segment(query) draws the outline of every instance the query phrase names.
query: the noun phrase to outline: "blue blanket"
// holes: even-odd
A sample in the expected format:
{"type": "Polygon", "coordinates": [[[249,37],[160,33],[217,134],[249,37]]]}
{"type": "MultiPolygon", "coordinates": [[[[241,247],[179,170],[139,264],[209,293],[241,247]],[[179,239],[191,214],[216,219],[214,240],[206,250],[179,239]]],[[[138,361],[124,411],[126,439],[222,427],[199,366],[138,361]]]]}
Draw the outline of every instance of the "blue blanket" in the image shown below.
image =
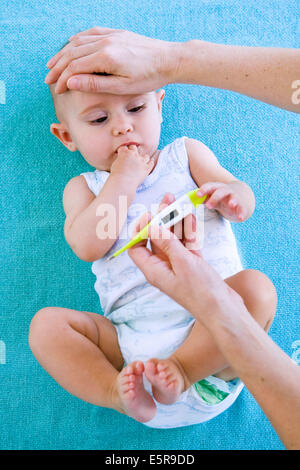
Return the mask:
{"type": "MultiPolygon", "coordinates": [[[[76,257],[64,240],[62,193],[69,178],[91,169],[78,153],[70,154],[49,132],[49,125],[56,120],[48,88],[44,83],[47,61],[73,34],[96,25],[132,30],[138,33],[167,40],[185,41],[192,38],[228,44],[263,46],[297,47],[296,34],[299,30],[299,1],[291,0],[252,2],[248,0],[170,0],[166,1],[118,0],[94,0],[73,2],[66,0],[39,1],[3,0],[2,5],[0,83],[1,131],[0,212],[1,225],[0,320],[0,449],[282,449],[282,444],[255,400],[246,389],[229,410],[207,423],[173,430],[152,430],[115,411],[94,407],[68,394],[41,368],[32,355],[28,345],[28,327],[35,312],[46,306],[59,306],[81,310],[100,312],[99,301],[93,289],[94,278],[89,265],[76,257]]],[[[294,342],[300,339],[300,326],[297,311],[297,296],[299,288],[299,260],[296,253],[299,224],[296,175],[299,171],[299,116],[231,92],[190,85],[170,85],[165,88],[164,118],[160,148],[182,135],[201,140],[213,150],[222,164],[237,177],[249,184],[256,195],[256,209],[251,219],[234,227],[245,266],[261,270],[271,278],[278,291],[278,311],[269,335],[291,356],[294,342]]]]}

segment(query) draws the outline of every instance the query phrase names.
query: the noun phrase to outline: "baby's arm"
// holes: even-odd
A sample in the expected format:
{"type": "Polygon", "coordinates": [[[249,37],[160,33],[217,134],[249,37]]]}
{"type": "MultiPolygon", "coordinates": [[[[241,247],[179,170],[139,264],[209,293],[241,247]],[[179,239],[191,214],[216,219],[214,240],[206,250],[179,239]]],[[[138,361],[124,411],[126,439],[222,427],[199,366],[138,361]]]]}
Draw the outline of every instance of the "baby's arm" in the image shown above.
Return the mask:
{"type": "Polygon", "coordinates": [[[218,210],[222,216],[231,221],[236,222],[246,221],[253,213],[255,206],[255,200],[254,195],[250,187],[245,183],[237,179],[229,172],[220,165],[216,157],[211,150],[202,143],[194,139],[186,139],[185,143],[188,156],[191,175],[201,191],[202,196],[207,193],[208,197],[205,204],[209,208],[218,210]]]}
{"type": "Polygon", "coordinates": [[[146,155],[139,155],[136,146],[123,147],[119,149],[117,158],[112,165],[110,174],[97,197],[90,191],[83,176],[76,176],[69,181],[65,188],[63,196],[63,203],[66,216],[64,231],[66,240],[76,255],[84,261],[91,262],[104,256],[116,241],[126,220],[128,209],[134,199],[137,188],[150,172],[154,162],[146,155]],[[108,238],[100,237],[97,227],[103,216],[107,217],[107,208],[113,209],[111,213],[115,220],[110,219],[112,231],[108,238]],[[120,209],[120,196],[124,197],[121,212],[120,209]],[[98,209],[103,209],[101,215],[96,214],[98,209]]]}

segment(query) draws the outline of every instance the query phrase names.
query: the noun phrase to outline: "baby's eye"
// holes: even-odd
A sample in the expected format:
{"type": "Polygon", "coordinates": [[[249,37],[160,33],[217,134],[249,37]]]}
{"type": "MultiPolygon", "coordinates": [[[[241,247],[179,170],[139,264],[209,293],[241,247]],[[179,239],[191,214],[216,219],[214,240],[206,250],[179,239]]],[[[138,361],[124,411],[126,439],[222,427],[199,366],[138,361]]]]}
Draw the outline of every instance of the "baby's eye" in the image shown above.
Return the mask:
{"type": "Polygon", "coordinates": [[[139,110],[144,108],[144,105],[140,105],[142,106],[135,107],[130,109],[129,112],[138,112],[139,110]]]}
{"type": "Polygon", "coordinates": [[[91,124],[100,123],[104,122],[107,118],[108,117],[104,116],[102,117],[101,117],[95,120],[89,122],[91,122],[91,124]]]}
{"type": "MultiPolygon", "coordinates": [[[[99,124],[104,122],[107,118],[107,116],[104,116],[92,121],[89,122],[92,124],[99,124]]],[[[134,113],[139,111],[145,107],[144,103],[143,105],[138,106],[130,109],[127,111],[134,113]]]]}

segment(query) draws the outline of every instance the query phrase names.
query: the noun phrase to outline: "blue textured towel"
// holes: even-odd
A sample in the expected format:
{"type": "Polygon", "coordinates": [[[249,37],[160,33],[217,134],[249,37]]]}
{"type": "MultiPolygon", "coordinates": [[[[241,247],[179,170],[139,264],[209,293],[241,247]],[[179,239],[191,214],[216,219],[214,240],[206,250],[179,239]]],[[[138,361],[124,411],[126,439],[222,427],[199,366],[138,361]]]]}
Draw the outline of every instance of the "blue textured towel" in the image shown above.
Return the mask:
{"type": "MultiPolygon", "coordinates": [[[[299,1],[288,1],[174,0],[145,2],[141,0],[101,0],[77,1],[61,0],[21,2],[4,0],[2,4],[0,86],[1,129],[0,214],[1,221],[0,328],[0,449],[281,449],[282,444],[252,396],[245,389],[233,407],[208,423],[172,430],[149,429],[116,412],[87,404],[65,392],[37,363],[28,347],[28,327],[35,312],[44,306],[61,306],[80,310],[99,311],[98,299],[93,289],[94,278],[89,265],[77,259],[64,240],[62,194],[65,185],[70,178],[91,169],[78,153],[70,154],[48,131],[55,117],[49,92],[43,81],[47,71],[45,64],[72,34],[96,25],[132,30],[141,34],[168,40],[184,41],[193,38],[222,43],[261,46],[297,47],[296,36],[299,31],[299,1]]],[[[299,116],[234,93],[197,86],[173,85],[166,87],[161,148],[182,134],[199,139],[209,146],[228,170],[251,186],[256,196],[256,211],[250,220],[234,227],[245,265],[265,272],[275,284],[279,298],[277,315],[270,332],[271,336],[290,356],[293,352],[292,345],[300,336],[299,317],[297,313],[297,295],[299,288],[299,259],[296,254],[299,224],[298,191],[296,176],[299,172],[299,116]]]]}

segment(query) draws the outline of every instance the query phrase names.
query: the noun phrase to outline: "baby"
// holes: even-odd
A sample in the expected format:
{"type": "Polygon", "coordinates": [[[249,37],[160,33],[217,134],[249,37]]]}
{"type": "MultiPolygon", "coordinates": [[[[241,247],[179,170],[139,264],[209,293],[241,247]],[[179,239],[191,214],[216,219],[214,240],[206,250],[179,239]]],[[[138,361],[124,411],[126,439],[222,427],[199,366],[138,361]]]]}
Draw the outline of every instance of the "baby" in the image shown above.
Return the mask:
{"type": "Polygon", "coordinates": [[[100,297],[104,315],[56,307],[43,308],[34,316],[30,328],[29,341],[32,352],[43,367],[61,386],[76,396],[95,405],[112,408],[152,427],[162,428],[182,426],[202,422],[212,418],[226,409],[235,401],[243,385],[227,364],[207,330],[177,303],[148,283],[126,252],[111,261],[106,260],[129,240],[128,225],[134,226],[143,213],[154,204],[159,204],[168,189],[176,198],[197,187],[207,196],[204,209],[204,236],[202,250],[203,256],[242,298],[248,310],[259,324],[268,332],[276,310],[276,292],[270,280],[259,271],[242,269],[230,223],[245,221],[251,216],[255,205],[253,193],[247,184],[237,179],[220,165],[214,155],[202,142],[182,136],[159,151],[164,89],[140,95],[118,95],[72,91],[56,96],[53,84],[50,88],[59,122],[51,125],[51,132],[71,151],[79,150],[82,156],[96,170],[73,177],[64,188],[63,201],[66,216],[64,232],[66,240],[78,258],[92,263],[92,270],[96,277],[95,288],[100,297]],[[113,219],[104,217],[105,211],[113,207],[113,219]],[[114,230],[105,230],[105,226],[111,222],[114,230]]]}

